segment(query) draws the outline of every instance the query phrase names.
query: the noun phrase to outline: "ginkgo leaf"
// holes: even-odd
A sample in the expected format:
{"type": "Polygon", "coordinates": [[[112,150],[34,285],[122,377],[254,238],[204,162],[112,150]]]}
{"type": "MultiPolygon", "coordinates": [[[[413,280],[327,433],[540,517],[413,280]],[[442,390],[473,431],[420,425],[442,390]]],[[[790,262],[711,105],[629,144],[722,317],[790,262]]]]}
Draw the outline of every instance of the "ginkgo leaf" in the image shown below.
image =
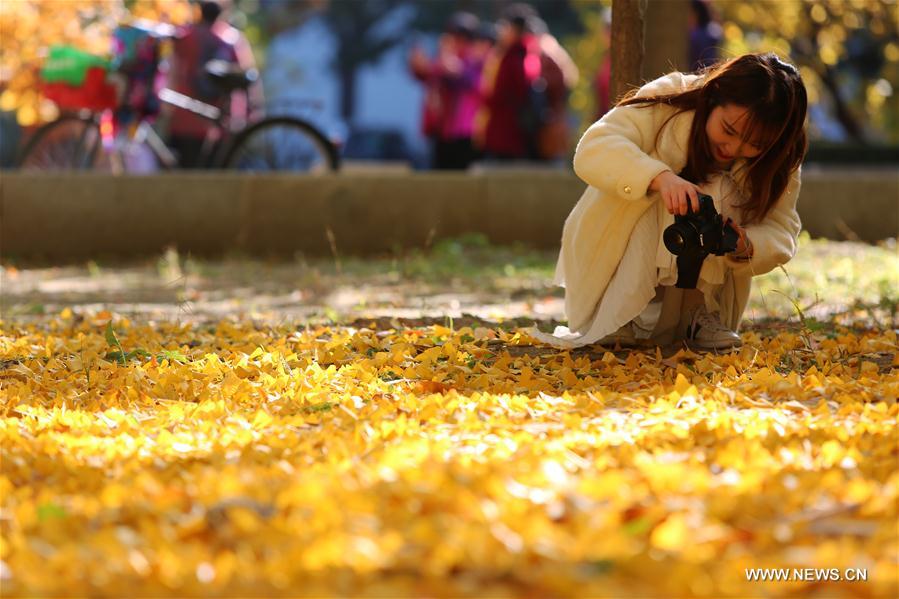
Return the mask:
{"type": "Polygon", "coordinates": [[[128,596],[137,588],[158,596],[249,595],[515,595],[522,591],[541,596],[755,596],[759,588],[744,572],[756,567],[867,568],[866,596],[888,596],[899,581],[892,561],[899,474],[894,470],[899,372],[894,364],[896,330],[839,330],[839,342],[816,332],[817,346],[795,333],[744,334],[744,348],[725,355],[681,353],[668,360],[653,350],[580,353],[533,346],[520,331],[427,327],[381,331],[339,327],[259,326],[237,319],[210,325],[130,322],[113,314],[81,312],[78,318],[47,315],[30,324],[0,322],[0,566],[4,596],[128,596]],[[111,321],[127,333],[125,349],[111,321]]]}

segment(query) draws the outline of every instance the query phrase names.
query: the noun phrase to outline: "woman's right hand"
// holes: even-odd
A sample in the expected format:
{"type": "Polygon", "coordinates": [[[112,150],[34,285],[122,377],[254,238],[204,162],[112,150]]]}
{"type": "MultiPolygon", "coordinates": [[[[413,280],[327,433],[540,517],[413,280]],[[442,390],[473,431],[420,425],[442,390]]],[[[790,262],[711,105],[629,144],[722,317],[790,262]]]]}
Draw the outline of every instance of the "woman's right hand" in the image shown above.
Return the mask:
{"type": "Polygon", "coordinates": [[[696,185],[676,175],[671,170],[666,170],[655,177],[650,184],[649,190],[660,192],[669,214],[686,215],[688,212],[688,201],[694,212],[699,210],[699,201],[698,196],[701,191],[696,185]]]}

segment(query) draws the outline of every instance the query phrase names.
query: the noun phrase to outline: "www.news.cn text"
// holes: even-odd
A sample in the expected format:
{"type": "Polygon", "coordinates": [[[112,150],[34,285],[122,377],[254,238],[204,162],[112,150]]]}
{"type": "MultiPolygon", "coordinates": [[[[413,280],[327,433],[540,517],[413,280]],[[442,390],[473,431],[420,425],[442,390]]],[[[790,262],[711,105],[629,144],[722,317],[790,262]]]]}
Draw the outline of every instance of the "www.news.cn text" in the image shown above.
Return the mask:
{"type": "Polygon", "coordinates": [[[808,581],[812,582],[833,581],[867,581],[868,577],[867,569],[851,568],[842,569],[836,568],[755,568],[744,570],[748,581],[808,581]]]}

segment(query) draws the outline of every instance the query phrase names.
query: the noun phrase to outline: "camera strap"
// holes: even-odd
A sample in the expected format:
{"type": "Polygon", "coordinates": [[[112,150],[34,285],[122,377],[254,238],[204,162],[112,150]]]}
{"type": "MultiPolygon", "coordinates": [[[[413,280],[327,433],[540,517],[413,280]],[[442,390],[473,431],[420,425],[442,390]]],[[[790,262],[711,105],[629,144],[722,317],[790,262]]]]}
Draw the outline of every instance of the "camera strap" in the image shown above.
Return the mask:
{"type": "Polygon", "coordinates": [[[678,274],[675,286],[682,289],[695,289],[697,284],[701,268],[705,258],[709,255],[707,252],[697,252],[685,253],[678,256],[676,260],[678,274]]]}

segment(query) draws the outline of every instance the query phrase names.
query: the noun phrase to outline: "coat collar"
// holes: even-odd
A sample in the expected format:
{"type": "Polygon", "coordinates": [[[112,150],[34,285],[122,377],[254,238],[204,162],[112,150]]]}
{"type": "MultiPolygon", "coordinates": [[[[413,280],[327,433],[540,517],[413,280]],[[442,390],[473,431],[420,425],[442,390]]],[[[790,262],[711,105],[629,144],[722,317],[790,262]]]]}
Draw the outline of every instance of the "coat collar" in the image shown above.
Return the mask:
{"type": "Polygon", "coordinates": [[[660,160],[671,166],[674,172],[680,172],[687,164],[690,131],[694,119],[695,111],[688,111],[675,115],[663,129],[659,138],[657,148],[660,160]]]}

